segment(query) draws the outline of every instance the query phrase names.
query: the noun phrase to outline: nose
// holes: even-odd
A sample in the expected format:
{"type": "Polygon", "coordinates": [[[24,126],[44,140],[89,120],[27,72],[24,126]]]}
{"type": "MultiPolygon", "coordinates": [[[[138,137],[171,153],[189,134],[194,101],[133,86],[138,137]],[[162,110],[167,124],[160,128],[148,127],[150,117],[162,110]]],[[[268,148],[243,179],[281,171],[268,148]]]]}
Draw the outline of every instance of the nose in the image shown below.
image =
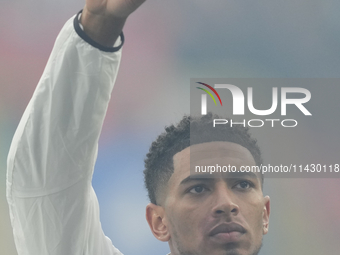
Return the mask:
{"type": "Polygon", "coordinates": [[[212,211],[214,217],[221,217],[222,215],[229,216],[236,216],[239,212],[239,207],[235,201],[235,198],[233,192],[229,189],[225,183],[219,183],[216,187],[214,194],[214,198],[213,203],[214,203],[212,211]]]}

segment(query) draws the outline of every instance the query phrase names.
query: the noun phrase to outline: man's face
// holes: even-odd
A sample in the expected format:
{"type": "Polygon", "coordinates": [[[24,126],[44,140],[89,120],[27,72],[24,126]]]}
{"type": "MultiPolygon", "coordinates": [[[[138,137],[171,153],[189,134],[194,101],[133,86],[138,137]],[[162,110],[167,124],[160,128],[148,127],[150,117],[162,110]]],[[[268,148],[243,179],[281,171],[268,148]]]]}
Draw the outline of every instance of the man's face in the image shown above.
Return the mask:
{"type": "Polygon", "coordinates": [[[263,197],[260,176],[253,174],[237,174],[225,176],[215,176],[215,178],[190,178],[190,150],[195,151],[192,155],[191,162],[194,166],[211,165],[234,165],[238,167],[255,165],[254,159],[247,149],[237,144],[229,142],[212,142],[196,145],[185,149],[174,156],[174,172],[169,181],[163,206],[165,213],[164,221],[167,226],[170,237],[169,243],[172,255],[250,255],[257,254],[262,244],[262,236],[268,232],[269,208],[269,197],[263,197]]]}

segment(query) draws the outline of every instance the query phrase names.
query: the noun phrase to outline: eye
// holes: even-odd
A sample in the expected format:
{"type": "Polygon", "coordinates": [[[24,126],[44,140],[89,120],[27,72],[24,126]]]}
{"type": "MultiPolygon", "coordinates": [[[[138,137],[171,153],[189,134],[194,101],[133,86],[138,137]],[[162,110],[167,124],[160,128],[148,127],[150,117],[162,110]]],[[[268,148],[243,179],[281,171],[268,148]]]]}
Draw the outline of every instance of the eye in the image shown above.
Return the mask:
{"type": "Polygon", "coordinates": [[[203,185],[197,185],[193,187],[188,191],[193,194],[198,194],[202,193],[207,190],[203,185]]]}
{"type": "Polygon", "coordinates": [[[251,189],[249,188],[254,187],[253,183],[252,183],[249,181],[242,181],[238,183],[235,187],[241,189],[251,189]]]}

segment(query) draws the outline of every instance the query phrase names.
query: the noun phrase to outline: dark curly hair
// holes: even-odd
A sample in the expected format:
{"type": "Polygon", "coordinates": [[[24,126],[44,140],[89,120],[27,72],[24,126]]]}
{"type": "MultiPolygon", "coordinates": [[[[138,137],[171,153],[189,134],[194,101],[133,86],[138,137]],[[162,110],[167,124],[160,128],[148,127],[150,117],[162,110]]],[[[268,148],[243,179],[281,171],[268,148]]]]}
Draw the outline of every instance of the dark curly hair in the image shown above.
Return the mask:
{"type": "MultiPolygon", "coordinates": [[[[258,166],[262,164],[261,152],[256,139],[252,138],[249,132],[249,128],[239,125],[230,126],[228,125],[218,125],[214,128],[214,132],[204,132],[212,128],[214,119],[222,119],[218,115],[214,115],[210,113],[202,117],[193,117],[185,115],[177,125],[173,125],[166,127],[164,132],[152,143],[144,161],[145,162],[144,179],[149,198],[151,203],[157,204],[156,195],[159,191],[161,187],[165,187],[174,171],[173,162],[173,155],[194,144],[198,144],[215,141],[226,141],[235,143],[241,145],[249,150],[258,166]],[[192,132],[191,140],[190,137],[190,128],[192,132]]],[[[263,184],[263,175],[261,181],[263,184]]]]}

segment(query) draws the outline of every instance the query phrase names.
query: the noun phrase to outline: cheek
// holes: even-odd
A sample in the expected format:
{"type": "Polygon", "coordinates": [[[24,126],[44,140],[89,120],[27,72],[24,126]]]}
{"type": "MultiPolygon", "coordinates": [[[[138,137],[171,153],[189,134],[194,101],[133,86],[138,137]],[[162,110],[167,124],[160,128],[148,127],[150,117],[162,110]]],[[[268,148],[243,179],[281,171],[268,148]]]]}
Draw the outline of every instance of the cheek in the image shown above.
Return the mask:
{"type": "Polygon", "coordinates": [[[179,237],[183,240],[195,239],[198,240],[200,235],[203,231],[205,221],[206,223],[205,217],[205,213],[201,208],[185,206],[180,206],[178,203],[178,206],[169,212],[170,218],[169,217],[171,227],[170,231],[175,233],[179,237]]]}
{"type": "Polygon", "coordinates": [[[264,206],[261,199],[255,199],[251,202],[245,203],[243,203],[243,213],[242,213],[245,218],[246,221],[249,226],[249,229],[253,229],[257,237],[260,232],[262,236],[263,218],[263,212],[264,206]]]}

